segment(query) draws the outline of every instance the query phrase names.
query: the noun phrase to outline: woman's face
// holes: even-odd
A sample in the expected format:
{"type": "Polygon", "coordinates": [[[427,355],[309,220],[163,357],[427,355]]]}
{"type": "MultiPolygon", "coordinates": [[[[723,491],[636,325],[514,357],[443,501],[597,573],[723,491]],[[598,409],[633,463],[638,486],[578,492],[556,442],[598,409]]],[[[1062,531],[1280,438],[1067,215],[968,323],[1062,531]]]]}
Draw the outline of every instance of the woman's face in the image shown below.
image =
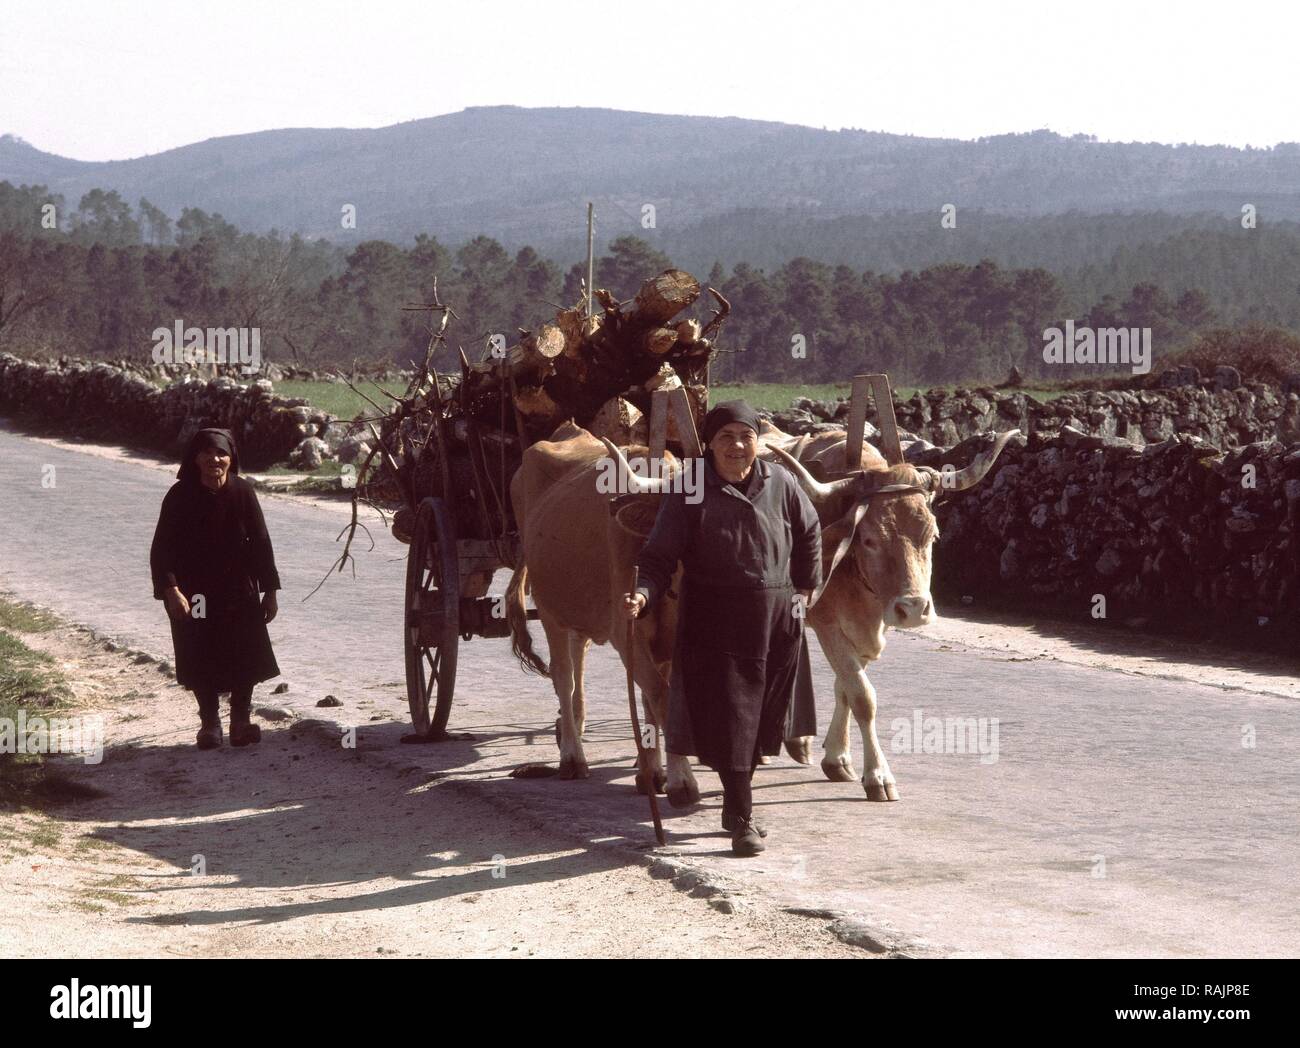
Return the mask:
{"type": "Polygon", "coordinates": [[[752,465],[757,455],[757,435],[753,429],[743,423],[733,422],[725,425],[715,434],[709,446],[712,451],[715,465],[724,476],[737,477],[745,474],[752,465]]]}
{"type": "Polygon", "coordinates": [[[208,446],[198,452],[196,459],[201,480],[210,487],[219,487],[224,484],[231,462],[231,457],[226,451],[214,446],[208,446]]]}

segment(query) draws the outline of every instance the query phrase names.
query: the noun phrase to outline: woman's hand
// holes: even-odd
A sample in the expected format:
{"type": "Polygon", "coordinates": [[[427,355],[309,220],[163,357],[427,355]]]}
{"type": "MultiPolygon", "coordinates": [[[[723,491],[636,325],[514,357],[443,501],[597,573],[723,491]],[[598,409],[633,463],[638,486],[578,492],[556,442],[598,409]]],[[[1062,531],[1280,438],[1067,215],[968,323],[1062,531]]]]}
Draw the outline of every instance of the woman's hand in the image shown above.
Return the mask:
{"type": "Polygon", "coordinates": [[[276,617],[278,610],[278,604],[274,590],[266,592],[262,598],[261,605],[264,616],[264,622],[269,623],[276,617]]]}
{"type": "Polygon", "coordinates": [[[167,612],[171,618],[177,621],[182,621],[190,616],[190,605],[187,599],[177,586],[165,591],[164,601],[167,612]]]}
{"type": "Polygon", "coordinates": [[[630,620],[638,617],[641,611],[645,607],[646,601],[645,597],[641,592],[624,593],[623,613],[625,617],[630,620]]]}

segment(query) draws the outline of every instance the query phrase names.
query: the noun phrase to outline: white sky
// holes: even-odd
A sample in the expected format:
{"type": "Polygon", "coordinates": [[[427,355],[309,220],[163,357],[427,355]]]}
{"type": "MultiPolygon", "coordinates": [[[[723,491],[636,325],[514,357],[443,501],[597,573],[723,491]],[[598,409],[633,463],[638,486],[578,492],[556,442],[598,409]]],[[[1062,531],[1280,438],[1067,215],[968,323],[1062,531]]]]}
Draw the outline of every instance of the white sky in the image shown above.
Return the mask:
{"type": "Polygon", "coordinates": [[[775,120],[801,124],[963,138],[1046,127],[1064,134],[1086,132],[1107,140],[1268,145],[1300,139],[1300,62],[1295,61],[1300,11],[1291,0],[1150,2],[1103,0],[955,3],[940,0],[652,3],[647,0],[472,0],[409,2],[398,0],[175,0],[171,4],[149,0],[0,0],[0,133],[15,133],[42,150],[86,160],[122,159],[228,134],[284,127],[373,127],[461,110],[470,105],[581,106],[775,120]]]}

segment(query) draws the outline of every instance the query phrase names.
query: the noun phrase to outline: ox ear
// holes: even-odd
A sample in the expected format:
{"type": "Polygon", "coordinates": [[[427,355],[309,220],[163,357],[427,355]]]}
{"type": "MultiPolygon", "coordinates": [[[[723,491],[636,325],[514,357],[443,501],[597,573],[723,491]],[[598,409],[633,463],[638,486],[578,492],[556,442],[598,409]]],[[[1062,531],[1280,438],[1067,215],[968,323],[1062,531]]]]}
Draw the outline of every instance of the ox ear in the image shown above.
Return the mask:
{"type": "Polygon", "coordinates": [[[824,563],[828,563],[842,540],[849,534],[852,525],[852,521],[841,515],[832,523],[821,528],[822,550],[824,563]]]}

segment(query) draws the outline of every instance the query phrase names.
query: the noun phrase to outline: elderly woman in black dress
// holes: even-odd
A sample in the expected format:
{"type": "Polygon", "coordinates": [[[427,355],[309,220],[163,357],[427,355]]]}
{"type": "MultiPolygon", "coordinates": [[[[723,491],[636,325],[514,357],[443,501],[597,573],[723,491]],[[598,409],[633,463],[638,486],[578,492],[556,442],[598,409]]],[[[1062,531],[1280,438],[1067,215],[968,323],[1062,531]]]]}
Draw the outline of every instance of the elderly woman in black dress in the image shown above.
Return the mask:
{"type": "Polygon", "coordinates": [[[201,429],[189,442],[174,484],[164,497],[149,557],[155,598],[164,601],[170,621],[178,683],[196,693],[201,723],[196,742],[201,750],[222,745],[218,698],[221,693],[230,693],[230,744],[243,746],[260,741],[260,728],[249,722],[253,686],[279,674],[266,626],[277,614],[276,590],[281,588],[270,541],[254,488],[239,475],[238,451],[233,435],[224,428],[201,429]]]}
{"type": "Polygon", "coordinates": [[[666,592],[679,561],[684,567],[665,738],[668,753],[697,756],[719,774],[724,792],[722,826],[732,832],[732,852],[747,857],[763,850],[766,831],[752,819],[751,779],[760,756],[777,754],[797,677],[804,638],[802,610],[821,582],[821,535],[817,512],[792,475],[757,458],[759,416],[744,400],[719,404],[707,414],[702,431],[706,450],[702,499],[692,505],[681,492],[664,495],[653,529],[637,560],[640,582],[636,592],[624,595],[625,614],[636,618],[666,592]]]}

